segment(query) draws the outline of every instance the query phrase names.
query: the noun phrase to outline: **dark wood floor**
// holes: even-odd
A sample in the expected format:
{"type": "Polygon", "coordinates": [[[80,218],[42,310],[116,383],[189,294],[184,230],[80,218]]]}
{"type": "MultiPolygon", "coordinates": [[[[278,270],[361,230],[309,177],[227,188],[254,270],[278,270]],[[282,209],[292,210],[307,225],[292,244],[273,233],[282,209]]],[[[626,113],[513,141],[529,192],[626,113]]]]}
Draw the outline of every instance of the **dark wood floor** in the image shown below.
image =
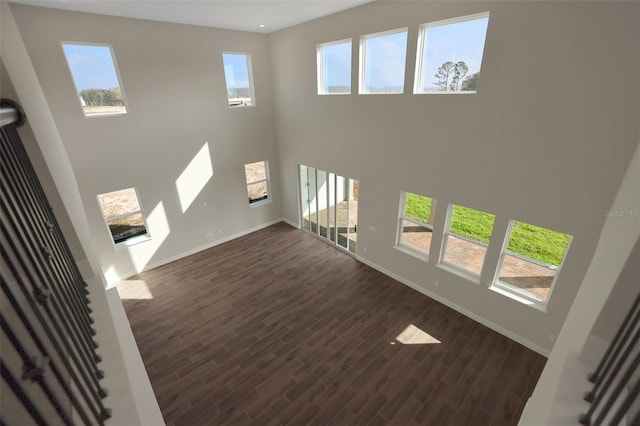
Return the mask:
{"type": "Polygon", "coordinates": [[[168,425],[294,424],[451,425],[515,425],[547,359],[388,277],[310,235],[282,223],[136,276],[119,285],[125,308],[164,418],[168,425]],[[404,344],[396,339],[411,324],[418,338],[421,330],[441,342],[432,344],[404,344]],[[154,298],[139,299],[138,286],[133,280],[144,280],[154,298]]]}

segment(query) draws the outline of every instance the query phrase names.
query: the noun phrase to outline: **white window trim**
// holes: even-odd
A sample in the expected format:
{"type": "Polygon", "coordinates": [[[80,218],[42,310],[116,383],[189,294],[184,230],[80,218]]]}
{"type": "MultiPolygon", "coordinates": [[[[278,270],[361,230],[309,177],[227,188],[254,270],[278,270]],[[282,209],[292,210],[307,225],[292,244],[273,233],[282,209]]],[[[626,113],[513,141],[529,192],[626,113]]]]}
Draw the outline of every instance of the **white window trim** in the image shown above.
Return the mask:
{"type": "MultiPolygon", "coordinates": [[[[440,258],[437,266],[464,278],[472,281],[478,285],[480,282],[481,274],[476,274],[468,270],[445,261],[448,240],[448,236],[453,236],[471,243],[477,244],[483,246],[488,250],[489,244],[460,235],[450,231],[451,222],[453,211],[453,207],[457,204],[449,203],[447,210],[447,217],[445,225],[445,230],[443,234],[442,247],[440,254],[440,258]]],[[[481,273],[486,260],[486,254],[481,269],[481,273]]],[[[473,209],[477,211],[481,210],[473,209]]]]}
{"type": "Polygon", "coordinates": [[[419,27],[418,39],[416,55],[416,67],[414,77],[414,85],[413,94],[455,95],[463,95],[476,94],[478,90],[470,91],[452,91],[448,90],[442,91],[426,91],[420,90],[420,84],[422,76],[422,70],[424,63],[424,49],[426,41],[426,34],[428,29],[430,28],[480,19],[490,16],[490,12],[484,12],[456,18],[452,18],[438,21],[421,24],[419,27]]]}
{"type": "Polygon", "coordinates": [[[455,232],[445,231],[445,236],[449,235],[454,236],[459,239],[465,240],[465,241],[483,246],[483,247],[488,248],[489,244],[485,243],[481,241],[470,238],[456,233],[455,232]]]}
{"type": "MultiPolygon", "coordinates": [[[[530,258],[515,252],[513,252],[507,249],[504,249],[503,252],[512,256],[535,264],[539,266],[545,267],[554,270],[559,270],[559,266],[548,264],[535,259],[530,258]]],[[[510,233],[510,228],[509,231],[510,233]]]]}
{"type": "MultiPolygon", "coordinates": [[[[360,37],[359,48],[359,68],[358,95],[403,95],[406,88],[403,80],[403,90],[400,92],[371,92],[365,91],[365,81],[366,49],[366,39],[373,38],[406,32],[407,34],[407,45],[408,43],[408,27],[396,29],[364,35],[360,37]]],[[[408,46],[405,46],[405,64],[404,77],[406,80],[406,57],[408,46]]]]}
{"type": "MultiPolygon", "coordinates": [[[[96,197],[101,214],[113,247],[115,249],[119,249],[135,245],[152,239],[147,222],[147,218],[143,210],[141,201],[136,187],[133,187],[140,209],[133,212],[130,212],[109,218],[106,218],[100,202],[99,193],[96,197]],[[109,227],[109,222],[135,215],[137,214],[141,214],[144,224],[146,230],[146,234],[132,237],[118,243],[116,243],[109,227]]],[[[110,191],[114,193],[118,191],[110,191]]]]}
{"type": "MultiPolygon", "coordinates": [[[[152,239],[149,233],[145,218],[145,227],[147,227],[147,234],[134,237],[131,238],[114,245],[114,249],[117,250],[132,246],[148,241],[152,239]]],[[[112,240],[113,243],[113,237],[112,240]]]]}
{"type": "Polygon", "coordinates": [[[223,69],[224,88],[227,95],[227,107],[230,109],[239,109],[255,107],[256,105],[256,100],[254,84],[252,63],[251,54],[247,52],[227,51],[223,51],[221,54],[223,69]],[[231,106],[229,103],[230,101],[228,93],[227,88],[226,74],[224,70],[225,65],[224,60],[224,54],[240,55],[244,55],[246,59],[247,63],[248,74],[251,98],[251,105],[241,105],[231,106]]]}
{"type": "Polygon", "coordinates": [[[114,50],[112,45],[104,43],[91,43],[85,42],[61,41],[60,43],[62,51],[74,85],[76,97],[77,97],[83,116],[89,119],[93,118],[112,117],[122,116],[129,113],[129,107],[122,81],[114,50]],[[86,115],[80,101],[79,92],[74,75],[64,50],[64,45],[76,45],[89,46],[108,47],[110,51],[112,61],[118,81],[123,103],[125,108],[124,112],[105,114],[98,114],[86,115]]]}
{"type": "MultiPolygon", "coordinates": [[[[438,266],[454,274],[480,285],[481,274],[477,274],[467,269],[460,267],[457,265],[445,261],[448,240],[448,236],[452,236],[472,243],[480,245],[488,249],[488,244],[456,234],[456,233],[445,231],[442,244],[441,256],[440,261],[437,266],[438,266]]],[[[484,263],[486,260],[486,255],[481,268],[481,272],[484,267],[484,263]]]]}
{"type": "MultiPolygon", "coordinates": [[[[406,221],[410,222],[429,230],[433,233],[433,225],[416,220],[412,218],[406,217],[405,212],[407,191],[403,191],[401,195],[400,202],[399,215],[396,238],[396,245],[393,247],[405,253],[409,254],[422,260],[429,261],[429,255],[431,251],[431,247],[429,247],[427,252],[417,249],[402,242],[403,226],[403,222],[406,221]]],[[[414,193],[416,195],[426,196],[420,194],[414,193]]],[[[433,198],[429,197],[432,201],[433,206],[433,198]]]]}
{"type": "Polygon", "coordinates": [[[352,75],[350,75],[350,84],[348,93],[336,93],[324,92],[324,60],[323,49],[330,46],[347,43],[350,43],[350,61],[353,54],[353,42],[351,38],[330,42],[317,45],[317,93],[322,96],[327,95],[351,95],[353,86],[352,75]]]}
{"type": "Polygon", "coordinates": [[[535,302],[529,298],[522,297],[523,295],[512,292],[499,287],[494,286],[490,286],[489,290],[493,291],[515,301],[540,311],[544,313],[547,313],[546,305],[539,304],[540,301],[535,302]]]}
{"type": "Polygon", "coordinates": [[[272,202],[272,199],[270,181],[269,164],[268,160],[262,160],[248,163],[244,165],[263,162],[265,167],[265,179],[261,179],[256,181],[246,182],[246,168],[245,171],[245,180],[246,184],[245,186],[248,196],[248,190],[249,186],[264,182],[266,182],[267,190],[267,198],[258,201],[252,202],[254,203],[249,202],[249,208],[255,208],[272,202]]]}
{"type": "Polygon", "coordinates": [[[544,312],[547,312],[546,308],[552,296],[559,275],[573,240],[571,235],[560,266],[551,265],[522,255],[511,251],[507,249],[513,226],[516,221],[512,219],[509,224],[501,252],[499,261],[492,284],[489,288],[520,302],[533,307],[544,312]],[[504,260],[507,254],[537,265],[555,270],[555,274],[550,286],[546,300],[542,301],[532,296],[524,290],[511,284],[504,282],[499,279],[504,260]]]}

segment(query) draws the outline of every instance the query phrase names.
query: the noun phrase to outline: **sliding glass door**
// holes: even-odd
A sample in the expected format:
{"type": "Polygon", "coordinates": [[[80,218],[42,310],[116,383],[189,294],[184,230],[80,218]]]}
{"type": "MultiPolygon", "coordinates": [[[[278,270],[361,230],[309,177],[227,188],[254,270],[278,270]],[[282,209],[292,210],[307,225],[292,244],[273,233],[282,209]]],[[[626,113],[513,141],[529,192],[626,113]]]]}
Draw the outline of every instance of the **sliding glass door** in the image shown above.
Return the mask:
{"type": "Polygon", "coordinates": [[[317,235],[338,246],[355,254],[357,246],[357,225],[358,181],[329,172],[302,165],[299,165],[300,182],[301,220],[302,228],[317,235]]]}

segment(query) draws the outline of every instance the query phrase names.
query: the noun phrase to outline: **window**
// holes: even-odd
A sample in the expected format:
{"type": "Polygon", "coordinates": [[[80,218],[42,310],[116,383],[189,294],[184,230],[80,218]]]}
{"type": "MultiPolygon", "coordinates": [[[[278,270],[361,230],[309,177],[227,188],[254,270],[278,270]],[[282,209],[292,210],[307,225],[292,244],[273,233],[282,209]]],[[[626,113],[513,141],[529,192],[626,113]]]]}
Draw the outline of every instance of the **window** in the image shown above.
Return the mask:
{"type": "Polygon", "coordinates": [[[242,53],[223,53],[223,61],[228,100],[229,107],[238,107],[255,105],[253,89],[250,54],[242,53]]]}
{"type": "Polygon", "coordinates": [[[436,201],[429,197],[408,192],[404,192],[401,197],[401,211],[398,228],[398,236],[397,244],[416,252],[428,256],[432,238],[433,226],[435,217],[436,201]]]}
{"type": "Polygon", "coordinates": [[[495,219],[495,215],[459,205],[451,204],[449,210],[448,224],[445,233],[442,262],[476,278],[480,276],[486,252],[491,236],[495,219]]]}
{"type": "Polygon", "coordinates": [[[417,55],[414,93],[431,93],[435,92],[454,93],[475,93],[477,89],[489,17],[489,12],[453,19],[424,24],[420,28],[417,55]]]}
{"type": "Polygon", "coordinates": [[[139,199],[135,188],[129,188],[121,190],[98,195],[98,200],[103,216],[112,236],[115,245],[126,244],[142,241],[148,239],[149,235],[142,210],[140,206],[139,199]]]}
{"type": "Polygon", "coordinates": [[[407,28],[363,36],[360,42],[360,83],[359,94],[377,94],[404,93],[404,83],[406,56],[407,34],[407,28]]]}
{"type": "Polygon", "coordinates": [[[352,44],[351,40],[344,40],[335,42],[318,45],[317,52],[318,94],[351,94],[351,54],[352,44]]]}
{"type": "Polygon", "coordinates": [[[101,116],[127,113],[126,103],[122,86],[119,78],[114,56],[111,47],[106,45],[79,44],[63,43],[62,45],[72,76],[81,106],[86,116],[101,116]]]}
{"type": "Polygon", "coordinates": [[[258,161],[260,162],[251,163],[245,165],[245,172],[248,195],[249,203],[251,205],[264,202],[269,199],[269,182],[268,161],[258,161]]]}
{"type": "Polygon", "coordinates": [[[509,227],[506,246],[502,252],[498,274],[494,282],[493,287],[511,292],[537,303],[546,304],[571,241],[571,236],[555,231],[517,221],[511,221],[509,227]]]}

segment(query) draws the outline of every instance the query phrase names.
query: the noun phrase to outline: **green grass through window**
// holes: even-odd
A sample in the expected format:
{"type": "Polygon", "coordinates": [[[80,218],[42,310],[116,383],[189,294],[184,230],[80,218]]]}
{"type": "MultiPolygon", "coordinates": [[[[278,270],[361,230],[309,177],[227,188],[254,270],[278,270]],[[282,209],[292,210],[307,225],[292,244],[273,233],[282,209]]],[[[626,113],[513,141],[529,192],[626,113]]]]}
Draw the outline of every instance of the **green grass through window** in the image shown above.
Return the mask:
{"type": "Polygon", "coordinates": [[[512,227],[509,239],[508,250],[553,266],[560,266],[569,244],[570,236],[559,232],[521,222],[515,221],[512,227]]]}
{"type": "Polygon", "coordinates": [[[495,215],[476,210],[455,204],[452,215],[450,229],[453,233],[488,244],[490,240],[495,219],[495,215]]]}
{"type": "MultiPolygon", "coordinates": [[[[536,260],[549,265],[559,266],[566,252],[571,237],[566,234],[521,222],[515,221],[512,228],[507,249],[512,252],[517,253],[525,257],[536,260]]],[[[487,244],[490,240],[495,220],[495,215],[455,204],[451,220],[450,232],[487,244]]],[[[405,200],[405,217],[411,218],[424,223],[429,223],[432,204],[432,198],[407,192],[405,200]]]]}
{"type": "Polygon", "coordinates": [[[424,196],[412,193],[406,193],[405,206],[405,217],[411,218],[424,223],[429,223],[429,220],[431,212],[432,199],[424,196]]]}

